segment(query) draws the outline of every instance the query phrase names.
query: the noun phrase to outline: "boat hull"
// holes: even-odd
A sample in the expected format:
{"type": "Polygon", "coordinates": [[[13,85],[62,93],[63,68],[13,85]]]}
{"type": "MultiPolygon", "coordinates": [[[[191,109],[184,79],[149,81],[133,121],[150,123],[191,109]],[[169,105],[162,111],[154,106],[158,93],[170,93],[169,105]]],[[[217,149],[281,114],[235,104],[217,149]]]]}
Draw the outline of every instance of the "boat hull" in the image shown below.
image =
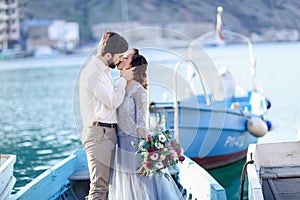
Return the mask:
{"type": "MultiPolygon", "coordinates": [[[[218,168],[235,162],[245,158],[248,145],[257,142],[258,138],[247,131],[247,119],[240,110],[225,108],[220,108],[217,106],[211,106],[201,105],[197,108],[180,105],[179,109],[178,135],[177,137],[186,155],[191,158],[206,169],[218,168]]],[[[172,106],[162,106],[157,110],[161,116],[167,120],[164,126],[165,129],[174,130],[174,114],[172,106]]],[[[160,105],[156,104],[156,109],[160,105]]]]}
{"type": "Polygon", "coordinates": [[[247,146],[251,143],[257,143],[257,138],[248,132],[245,125],[247,120],[239,111],[233,111],[217,109],[199,108],[201,109],[182,108],[180,110],[182,117],[179,123],[179,141],[185,151],[185,154],[200,164],[207,169],[216,168],[233,163],[246,157],[247,146]],[[197,119],[199,123],[188,123],[189,119],[197,119]]]}
{"type": "Polygon", "coordinates": [[[212,169],[231,164],[236,162],[245,158],[247,153],[247,150],[242,150],[242,151],[230,154],[219,156],[212,156],[200,158],[196,157],[192,158],[192,160],[193,160],[204,168],[207,169],[212,169]]]}

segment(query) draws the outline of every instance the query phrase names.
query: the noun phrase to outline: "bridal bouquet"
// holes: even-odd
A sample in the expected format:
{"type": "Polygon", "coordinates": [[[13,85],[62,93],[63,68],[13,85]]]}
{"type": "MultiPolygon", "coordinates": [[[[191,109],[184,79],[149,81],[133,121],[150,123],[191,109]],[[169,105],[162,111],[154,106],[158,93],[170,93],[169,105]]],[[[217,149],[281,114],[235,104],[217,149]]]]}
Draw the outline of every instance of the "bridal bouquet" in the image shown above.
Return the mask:
{"type": "Polygon", "coordinates": [[[171,136],[168,130],[167,131],[156,133],[152,135],[148,135],[147,138],[141,138],[138,143],[131,143],[139,149],[135,152],[140,155],[141,161],[141,165],[137,169],[139,173],[143,176],[152,176],[155,174],[159,174],[159,177],[164,176],[169,179],[169,175],[163,172],[162,169],[175,165],[180,161],[181,163],[186,158],[182,154],[182,150],[179,143],[171,136]]]}

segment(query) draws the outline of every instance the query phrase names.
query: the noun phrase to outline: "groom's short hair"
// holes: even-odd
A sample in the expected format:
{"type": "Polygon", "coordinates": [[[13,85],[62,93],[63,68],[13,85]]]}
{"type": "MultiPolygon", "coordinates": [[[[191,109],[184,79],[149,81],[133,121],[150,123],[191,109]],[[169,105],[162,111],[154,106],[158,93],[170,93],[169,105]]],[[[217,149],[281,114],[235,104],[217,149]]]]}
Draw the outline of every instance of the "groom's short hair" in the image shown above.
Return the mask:
{"type": "Polygon", "coordinates": [[[107,53],[111,53],[112,55],[126,52],[128,49],[128,43],[124,37],[115,32],[106,32],[102,37],[102,38],[99,44],[99,49],[100,47],[101,55],[103,56],[107,53]]]}

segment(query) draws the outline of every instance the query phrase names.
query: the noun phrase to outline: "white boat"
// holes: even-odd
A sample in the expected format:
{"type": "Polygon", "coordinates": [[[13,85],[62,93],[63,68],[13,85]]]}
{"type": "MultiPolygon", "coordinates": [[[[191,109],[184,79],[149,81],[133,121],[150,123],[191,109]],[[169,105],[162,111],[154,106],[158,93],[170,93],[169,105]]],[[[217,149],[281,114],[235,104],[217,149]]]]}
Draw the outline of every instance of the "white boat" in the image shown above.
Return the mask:
{"type": "Polygon", "coordinates": [[[10,195],[16,181],[15,177],[13,175],[14,164],[16,160],[16,156],[15,155],[7,154],[0,154],[0,199],[3,200],[7,199],[10,195]]]}
{"type": "Polygon", "coordinates": [[[247,155],[247,161],[253,159],[254,163],[247,166],[248,186],[248,196],[249,200],[278,200],[276,199],[293,200],[300,199],[300,141],[294,141],[290,142],[269,143],[261,144],[253,144],[249,145],[247,155]]]}
{"type": "MultiPolygon", "coordinates": [[[[66,200],[71,199],[83,199],[88,193],[90,180],[89,175],[86,155],[84,150],[76,150],[74,153],[59,163],[49,169],[37,177],[15,194],[10,196],[10,200],[28,200],[37,199],[41,200],[56,199],[66,200]]],[[[225,189],[201,167],[193,161],[186,157],[184,162],[178,164],[179,173],[174,178],[182,192],[188,199],[209,200],[225,200],[226,196],[225,189]]]]}

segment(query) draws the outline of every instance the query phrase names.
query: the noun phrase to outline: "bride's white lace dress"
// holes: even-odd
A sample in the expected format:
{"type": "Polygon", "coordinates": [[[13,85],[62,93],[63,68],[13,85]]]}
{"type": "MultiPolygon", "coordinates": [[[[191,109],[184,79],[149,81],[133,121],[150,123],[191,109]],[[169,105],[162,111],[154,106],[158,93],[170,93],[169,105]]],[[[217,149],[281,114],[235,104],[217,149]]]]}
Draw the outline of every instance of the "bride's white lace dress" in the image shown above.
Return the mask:
{"type": "Polygon", "coordinates": [[[169,200],[184,199],[172,178],[169,180],[164,177],[159,177],[157,174],[152,177],[138,175],[137,168],[140,164],[140,162],[137,154],[135,154],[137,148],[131,145],[131,141],[137,142],[139,138],[136,130],[140,128],[145,129],[146,121],[147,97],[146,90],[139,84],[133,86],[126,94],[123,103],[118,109],[118,142],[113,167],[111,174],[109,192],[109,200],[169,200]]]}

